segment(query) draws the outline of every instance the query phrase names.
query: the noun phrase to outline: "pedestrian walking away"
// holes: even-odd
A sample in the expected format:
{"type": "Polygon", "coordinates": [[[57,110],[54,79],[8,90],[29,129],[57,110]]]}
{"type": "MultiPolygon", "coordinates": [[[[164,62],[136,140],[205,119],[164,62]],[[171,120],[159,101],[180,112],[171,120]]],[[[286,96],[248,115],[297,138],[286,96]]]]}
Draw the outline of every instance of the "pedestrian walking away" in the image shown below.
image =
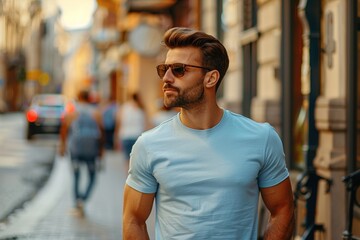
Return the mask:
{"type": "Polygon", "coordinates": [[[114,136],[116,121],[116,113],[118,110],[118,106],[116,103],[116,101],[110,98],[102,107],[102,114],[104,133],[104,146],[105,148],[110,150],[114,149],[114,136]]]}
{"type": "Polygon", "coordinates": [[[76,104],[75,111],[65,115],[60,134],[60,155],[64,155],[66,151],[70,154],[74,177],[74,214],[81,216],[84,216],[84,205],[92,192],[95,183],[96,175],[96,161],[102,159],[103,151],[103,132],[101,112],[92,105],[90,104],[89,91],[83,90],[78,93],[78,101],[76,104]],[[81,167],[86,166],[88,174],[88,181],[86,185],[86,189],[82,192],[81,185],[81,167]]]}
{"type": "Polygon", "coordinates": [[[168,30],[164,35],[163,41],[168,50],[164,64],[158,65],[156,69],[163,84],[164,105],[169,108],[176,107],[181,108],[178,115],[141,135],[134,144],[130,159],[129,173],[125,184],[123,214],[123,239],[149,239],[146,222],[151,212],[154,200],[156,205],[155,220],[155,239],[258,239],[258,202],[261,197],[270,214],[269,220],[264,238],[269,239],[283,240],[291,238],[294,224],[294,215],[293,196],[281,140],[272,126],[267,123],[258,123],[241,115],[220,107],[217,102],[216,93],[229,66],[229,58],[226,50],[219,40],[203,32],[185,28],[176,27],[168,30]]]}
{"type": "Polygon", "coordinates": [[[134,144],[137,139],[145,130],[149,128],[149,120],[144,106],[138,93],[130,93],[127,101],[123,103],[120,109],[117,114],[116,127],[115,131],[117,134],[117,144],[124,154],[127,162],[129,161],[131,151],[134,144]]]}

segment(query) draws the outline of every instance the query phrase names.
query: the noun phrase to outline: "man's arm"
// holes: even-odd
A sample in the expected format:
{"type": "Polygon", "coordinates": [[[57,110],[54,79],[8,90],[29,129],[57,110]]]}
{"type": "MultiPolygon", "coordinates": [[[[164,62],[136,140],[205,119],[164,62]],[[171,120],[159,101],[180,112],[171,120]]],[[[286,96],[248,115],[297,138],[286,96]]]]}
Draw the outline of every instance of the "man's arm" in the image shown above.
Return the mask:
{"type": "Polygon", "coordinates": [[[60,137],[59,152],[60,156],[64,156],[66,151],[66,145],[68,134],[69,127],[70,123],[70,117],[67,113],[64,117],[64,118],[62,121],[60,131],[60,137]]]}
{"type": "Polygon", "coordinates": [[[126,184],[125,186],[124,195],[123,218],[123,239],[130,240],[134,239],[139,240],[148,240],[149,238],[146,225],[146,221],[150,214],[152,209],[154,200],[155,194],[147,194],[139,192],[126,184]]]}
{"type": "Polygon", "coordinates": [[[294,204],[293,195],[289,178],[288,178],[278,184],[272,187],[266,188],[261,188],[261,192],[262,198],[271,215],[269,221],[265,234],[264,239],[267,240],[287,240],[291,239],[293,233],[295,221],[294,210],[294,204]]]}
{"type": "Polygon", "coordinates": [[[103,157],[104,151],[105,140],[105,136],[103,122],[103,117],[101,111],[98,109],[95,110],[93,116],[99,128],[100,132],[100,137],[99,152],[99,156],[100,158],[103,157]]]}

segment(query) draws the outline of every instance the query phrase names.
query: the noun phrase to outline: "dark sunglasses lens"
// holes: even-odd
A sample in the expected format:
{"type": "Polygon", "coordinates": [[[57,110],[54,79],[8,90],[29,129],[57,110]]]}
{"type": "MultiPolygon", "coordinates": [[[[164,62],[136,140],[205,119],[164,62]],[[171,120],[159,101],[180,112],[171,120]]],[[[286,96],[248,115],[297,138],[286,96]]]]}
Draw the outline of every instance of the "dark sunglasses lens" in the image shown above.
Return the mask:
{"type": "Polygon", "coordinates": [[[162,65],[158,65],[157,68],[157,72],[160,78],[163,78],[168,68],[165,64],[160,64],[162,65]]]}
{"type": "Polygon", "coordinates": [[[174,64],[173,66],[172,64],[171,70],[172,68],[172,72],[175,77],[181,77],[183,76],[185,72],[185,68],[184,65],[181,64],[177,65],[179,64],[174,64]]]}

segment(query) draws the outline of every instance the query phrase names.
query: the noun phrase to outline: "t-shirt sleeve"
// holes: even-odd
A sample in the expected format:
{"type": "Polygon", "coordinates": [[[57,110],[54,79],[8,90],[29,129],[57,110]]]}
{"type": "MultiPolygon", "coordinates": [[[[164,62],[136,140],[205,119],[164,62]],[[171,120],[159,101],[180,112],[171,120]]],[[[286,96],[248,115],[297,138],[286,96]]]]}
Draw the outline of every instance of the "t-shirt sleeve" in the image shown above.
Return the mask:
{"type": "Polygon", "coordinates": [[[260,171],[259,176],[259,187],[262,188],[270,187],[278,184],[287,178],[289,175],[288,171],[286,167],[285,159],[285,155],[283,150],[283,146],[280,138],[273,127],[267,124],[268,133],[267,140],[265,143],[264,154],[264,159],[263,166],[260,171]]]}
{"type": "Polygon", "coordinates": [[[152,170],[149,163],[150,154],[146,150],[143,136],[140,136],[134,145],[131,153],[130,158],[129,173],[126,182],[126,184],[140,192],[147,193],[156,193],[158,184],[152,173],[152,170]]]}

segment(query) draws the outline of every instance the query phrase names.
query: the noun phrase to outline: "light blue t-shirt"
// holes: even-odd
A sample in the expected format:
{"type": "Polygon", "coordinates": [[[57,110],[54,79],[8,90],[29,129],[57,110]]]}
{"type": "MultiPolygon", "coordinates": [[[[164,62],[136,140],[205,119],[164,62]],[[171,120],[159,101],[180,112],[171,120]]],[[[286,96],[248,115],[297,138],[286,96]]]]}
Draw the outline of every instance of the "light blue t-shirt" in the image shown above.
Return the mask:
{"type": "Polygon", "coordinates": [[[197,130],[189,128],[182,124],[178,115],[142,135],[137,141],[133,148],[130,161],[129,175],[126,182],[129,186],[143,193],[156,193],[156,239],[222,239],[257,239],[258,209],[259,188],[271,187],[283,181],[289,176],[284,159],[284,154],[281,141],[274,129],[268,124],[259,123],[225,109],[222,119],[215,127],[205,130],[197,130]]]}

